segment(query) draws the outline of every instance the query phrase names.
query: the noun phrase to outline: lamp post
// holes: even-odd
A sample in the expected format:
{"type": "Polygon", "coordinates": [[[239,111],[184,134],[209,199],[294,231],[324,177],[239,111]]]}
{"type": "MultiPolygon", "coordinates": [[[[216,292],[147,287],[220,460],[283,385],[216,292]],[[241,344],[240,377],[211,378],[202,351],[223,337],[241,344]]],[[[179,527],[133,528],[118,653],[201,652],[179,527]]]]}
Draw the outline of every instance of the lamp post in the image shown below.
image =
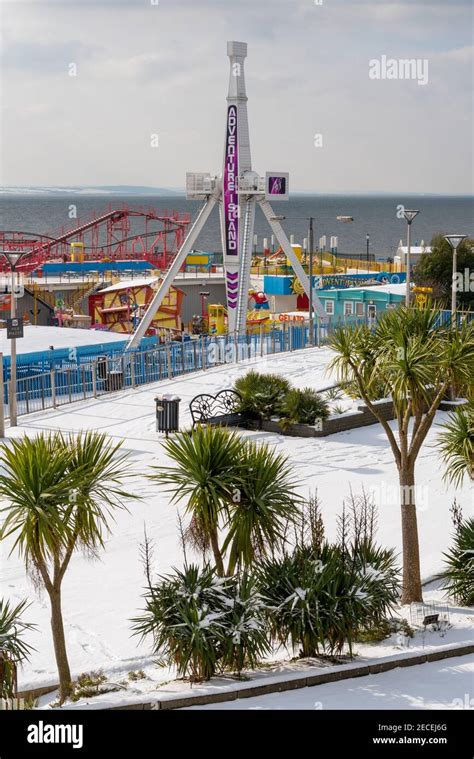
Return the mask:
{"type": "Polygon", "coordinates": [[[367,266],[367,270],[369,267],[369,251],[370,241],[370,237],[369,233],[366,233],[366,254],[367,266]]]}
{"type": "Polygon", "coordinates": [[[210,293],[211,292],[205,291],[201,291],[199,294],[201,298],[201,315],[204,319],[205,317],[205,313],[204,306],[205,300],[209,297],[210,293]]]}
{"type": "Polygon", "coordinates": [[[404,217],[407,222],[407,246],[406,269],[406,291],[405,304],[408,308],[410,305],[410,289],[411,267],[411,225],[415,217],[419,214],[419,210],[405,209],[403,212],[404,217]]]}
{"type": "Polygon", "coordinates": [[[456,284],[457,262],[457,249],[460,244],[466,237],[466,235],[458,234],[450,234],[443,237],[450,245],[453,252],[452,275],[451,307],[451,314],[452,322],[456,324],[457,297],[456,284]]]}
{"type": "Polygon", "coordinates": [[[333,268],[335,271],[337,259],[338,237],[336,236],[331,236],[330,241],[333,268]]]}
{"type": "Polygon", "coordinates": [[[319,242],[320,256],[320,260],[321,276],[323,273],[323,254],[325,250],[327,242],[327,240],[326,235],[324,235],[320,237],[319,242]]]}
{"type": "Polygon", "coordinates": [[[314,230],[313,225],[314,217],[310,216],[309,219],[308,242],[308,248],[309,258],[308,262],[309,290],[309,343],[312,347],[314,343],[314,327],[313,304],[313,261],[314,239],[314,230]]]}
{"type": "MultiPolygon", "coordinates": [[[[10,367],[9,409],[10,415],[10,426],[17,426],[17,368],[16,337],[11,338],[10,367]]],[[[16,268],[20,260],[25,252],[2,251],[10,265],[12,280],[10,302],[10,319],[16,318],[16,307],[15,290],[16,268]]]]}

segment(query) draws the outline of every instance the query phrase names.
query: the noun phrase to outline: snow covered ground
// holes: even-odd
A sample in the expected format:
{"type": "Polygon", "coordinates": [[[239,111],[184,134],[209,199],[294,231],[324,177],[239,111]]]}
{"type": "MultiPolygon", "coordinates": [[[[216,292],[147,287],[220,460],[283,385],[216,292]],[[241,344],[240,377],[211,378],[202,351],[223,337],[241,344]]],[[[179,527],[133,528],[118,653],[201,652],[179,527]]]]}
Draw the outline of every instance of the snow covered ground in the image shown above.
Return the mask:
{"type": "MultiPolygon", "coordinates": [[[[182,427],[190,424],[188,402],[199,392],[215,392],[231,387],[236,377],[244,373],[252,366],[262,371],[283,372],[298,387],[311,386],[319,390],[335,382],[325,371],[331,351],[317,348],[218,367],[213,370],[21,417],[20,427],[9,431],[8,435],[34,434],[42,430],[78,431],[85,428],[105,431],[115,439],[125,438],[124,448],[130,453],[134,474],[133,489],[143,500],[129,503],[130,513],[120,513],[105,550],[95,562],[80,555],[74,556],[63,583],[63,607],[70,662],[74,675],[102,667],[106,672],[126,671],[147,667],[151,662],[149,646],[131,637],[129,621],[142,606],[141,596],[144,584],[138,549],[145,529],[155,544],[155,571],[162,573],[182,563],[175,507],[170,506],[168,496],[145,477],[151,464],[166,463],[159,436],[155,431],[154,398],[158,392],[176,392],[182,399],[182,427]]],[[[378,541],[388,546],[401,547],[400,523],[396,469],[383,432],[379,424],[323,438],[290,438],[263,432],[243,432],[254,439],[267,441],[289,456],[302,494],[317,491],[320,498],[328,539],[335,538],[336,517],[351,488],[357,495],[363,488],[373,492],[379,507],[378,541]]],[[[437,432],[433,429],[420,454],[417,467],[419,522],[423,578],[428,578],[439,571],[452,529],[449,511],[455,492],[447,490],[442,480],[442,466],[434,444],[437,432]]],[[[0,546],[1,581],[2,595],[17,601],[27,596],[32,603],[24,618],[38,624],[38,630],[27,637],[37,650],[20,675],[20,688],[53,682],[57,679],[49,622],[50,611],[47,596],[37,594],[16,554],[7,557],[11,544],[6,541],[0,546]]],[[[460,610],[451,615],[452,629],[443,637],[429,639],[431,645],[472,640],[473,610],[460,610]]],[[[396,641],[389,641],[380,646],[358,647],[360,656],[383,656],[398,651],[396,641]]],[[[455,493],[466,515],[473,513],[473,494],[466,488],[455,493]]],[[[154,670],[153,679],[169,679],[170,673],[154,670]]],[[[439,413],[436,422],[442,421],[446,415],[439,413]]]]}
{"type": "Polygon", "coordinates": [[[474,661],[472,657],[467,656],[400,668],[383,673],[279,693],[196,707],[187,707],[191,709],[212,709],[291,710],[295,709],[312,710],[402,710],[459,709],[474,709],[474,661]]]}

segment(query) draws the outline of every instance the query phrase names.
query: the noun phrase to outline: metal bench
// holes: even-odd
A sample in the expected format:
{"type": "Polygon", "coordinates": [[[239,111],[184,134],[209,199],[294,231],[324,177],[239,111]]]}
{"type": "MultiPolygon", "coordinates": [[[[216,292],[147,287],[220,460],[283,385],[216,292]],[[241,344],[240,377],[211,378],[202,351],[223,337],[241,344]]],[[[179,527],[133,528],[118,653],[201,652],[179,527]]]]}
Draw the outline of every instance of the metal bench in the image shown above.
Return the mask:
{"type": "Polygon", "coordinates": [[[243,423],[245,417],[240,411],[241,396],[235,390],[222,390],[214,396],[209,394],[201,394],[192,399],[189,406],[193,422],[193,427],[197,424],[221,425],[238,426],[243,423]]]}

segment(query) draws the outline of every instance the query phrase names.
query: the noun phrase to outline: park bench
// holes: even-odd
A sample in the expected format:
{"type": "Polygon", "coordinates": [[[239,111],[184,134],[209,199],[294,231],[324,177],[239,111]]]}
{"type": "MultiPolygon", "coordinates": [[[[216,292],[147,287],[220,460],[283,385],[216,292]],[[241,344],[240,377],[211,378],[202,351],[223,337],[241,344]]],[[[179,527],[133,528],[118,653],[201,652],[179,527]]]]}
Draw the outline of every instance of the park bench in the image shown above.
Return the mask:
{"type": "Polygon", "coordinates": [[[208,394],[201,394],[194,397],[189,405],[194,428],[196,424],[239,426],[245,421],[245,416],[240,412],[241,396],[236,391],[228,389],[218,392],[215,396],[208,394]]]}

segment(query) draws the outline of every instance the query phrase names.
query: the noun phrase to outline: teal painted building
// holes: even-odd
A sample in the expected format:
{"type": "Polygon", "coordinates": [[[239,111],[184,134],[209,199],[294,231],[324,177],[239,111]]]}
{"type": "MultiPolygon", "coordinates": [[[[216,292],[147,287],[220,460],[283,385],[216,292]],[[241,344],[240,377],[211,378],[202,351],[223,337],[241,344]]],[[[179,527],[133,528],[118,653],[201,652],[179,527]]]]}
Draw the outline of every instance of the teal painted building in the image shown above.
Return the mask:
{"type": "MultiPolygon", "coordinates": [[[[327,315],[333,320],[349,320],[376,319],[383,312],[402,303],[405,299],[406,283],[389,283],[387,284],[373,284],[356,287],[339,287],[318,289],[317,294],[322,303],[327,315]]],[[[272,311],[276,313],[286,311],[308,311],[308,300],[306,294],[296,294],[293,289],[294,277],[290,276],[264,276],[263,288],[270,301],[272,311]]],[[[318,280],[315,276],[315,287],[318,280]]]]}
{"type": "Polygon", "coordinates": [[[359,319],[375,319],[388,309],[393,308],[405,301],[406,284],[391,284],[386,285],[352,288],[331,289],[319,291],[318,296],[322,302],[327,315],[333,317],[346,320],[353,317],[359,319]]]}

